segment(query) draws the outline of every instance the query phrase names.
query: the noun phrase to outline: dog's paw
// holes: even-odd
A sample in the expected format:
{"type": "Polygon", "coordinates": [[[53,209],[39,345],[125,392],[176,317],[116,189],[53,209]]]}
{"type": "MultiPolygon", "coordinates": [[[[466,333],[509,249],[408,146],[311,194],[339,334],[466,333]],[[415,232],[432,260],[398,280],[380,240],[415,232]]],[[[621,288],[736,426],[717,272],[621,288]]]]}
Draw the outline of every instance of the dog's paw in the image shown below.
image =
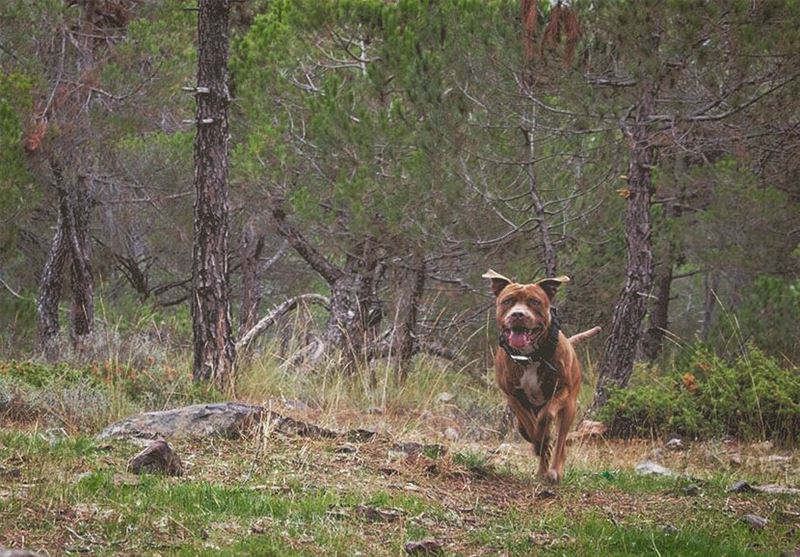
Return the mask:
{"type": "Polygon", "coordinates": [[[554,469],[549,469],[546,474],[544,478],[548,483],[553,484],[558,484],[560,481],[560,477],[558,471],[554,469]]]}

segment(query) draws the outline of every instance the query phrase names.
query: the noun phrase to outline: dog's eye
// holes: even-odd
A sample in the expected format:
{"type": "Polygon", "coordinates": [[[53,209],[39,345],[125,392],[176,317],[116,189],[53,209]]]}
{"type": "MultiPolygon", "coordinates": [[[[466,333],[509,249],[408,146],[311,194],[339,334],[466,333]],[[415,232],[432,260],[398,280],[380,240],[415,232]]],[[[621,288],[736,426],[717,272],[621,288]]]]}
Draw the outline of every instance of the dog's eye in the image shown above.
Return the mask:
{"type": "Polygon", "coordinates": [[[536,299],[533,298],[528,300],[528,304],[534,307],[538,307],[541,306],[541,302],[537,299],[536,299]]]}
{"type": "Polygon", "coordinates": [[[501,304],[503,306],[509,306],[513,304],[514,302],[515,301],[511,298],[510,298],[502,301],[501,304]]]}

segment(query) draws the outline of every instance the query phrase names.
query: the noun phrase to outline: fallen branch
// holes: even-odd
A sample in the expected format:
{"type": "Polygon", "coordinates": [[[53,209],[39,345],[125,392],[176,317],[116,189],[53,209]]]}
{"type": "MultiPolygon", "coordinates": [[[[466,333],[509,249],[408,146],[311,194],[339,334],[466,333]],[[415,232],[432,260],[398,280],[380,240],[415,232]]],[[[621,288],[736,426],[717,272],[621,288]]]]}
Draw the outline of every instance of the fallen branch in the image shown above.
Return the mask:
{"type": "Polygon", "coordinates": [[[312,302],[327,306],[330,302],[327,297],[317,294],[309,293],[296,296],[285,301],[273,309],[272,312],[263,318],[246,333],[242,337],[236,344],[235,348],[237,353],[247,349],[247,348],[253,340],[276,322],[278,318],[284,315],[296,307],[301,302],[312,302]]]}

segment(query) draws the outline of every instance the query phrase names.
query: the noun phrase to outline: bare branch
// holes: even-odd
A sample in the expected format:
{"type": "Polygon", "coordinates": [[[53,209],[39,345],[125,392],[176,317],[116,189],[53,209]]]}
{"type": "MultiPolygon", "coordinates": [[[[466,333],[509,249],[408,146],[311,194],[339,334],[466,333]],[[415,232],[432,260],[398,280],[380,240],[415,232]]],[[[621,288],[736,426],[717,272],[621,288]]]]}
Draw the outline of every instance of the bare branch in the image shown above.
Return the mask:
{"type": "Polygon", "coordinates": [[[249,346],[252,341],[276,322],[278,318],[284,315],[296,307],[300,302],[312,302],[327,306],[331,303],[327,297],[317,294],[309,293],[293,297],[283,302],[273,309],[273,311],[263,318],[246,333],[241,338],[235,345],[236,353],[239,354],[249,346]]]}

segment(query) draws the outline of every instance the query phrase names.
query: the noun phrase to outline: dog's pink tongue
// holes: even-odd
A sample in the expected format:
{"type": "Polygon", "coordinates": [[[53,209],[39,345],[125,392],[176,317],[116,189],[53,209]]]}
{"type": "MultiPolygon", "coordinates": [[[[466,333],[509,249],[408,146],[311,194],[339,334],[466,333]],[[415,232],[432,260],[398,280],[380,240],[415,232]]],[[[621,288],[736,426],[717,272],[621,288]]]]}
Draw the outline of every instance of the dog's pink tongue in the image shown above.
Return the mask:
{"type": "Polygon", "coordinates": [[[527,343],[527,335],[523,332],[516,332],[512,331],[509,335],[508,340],[509,344],[514,348],[524,348],[527,343]]]}

